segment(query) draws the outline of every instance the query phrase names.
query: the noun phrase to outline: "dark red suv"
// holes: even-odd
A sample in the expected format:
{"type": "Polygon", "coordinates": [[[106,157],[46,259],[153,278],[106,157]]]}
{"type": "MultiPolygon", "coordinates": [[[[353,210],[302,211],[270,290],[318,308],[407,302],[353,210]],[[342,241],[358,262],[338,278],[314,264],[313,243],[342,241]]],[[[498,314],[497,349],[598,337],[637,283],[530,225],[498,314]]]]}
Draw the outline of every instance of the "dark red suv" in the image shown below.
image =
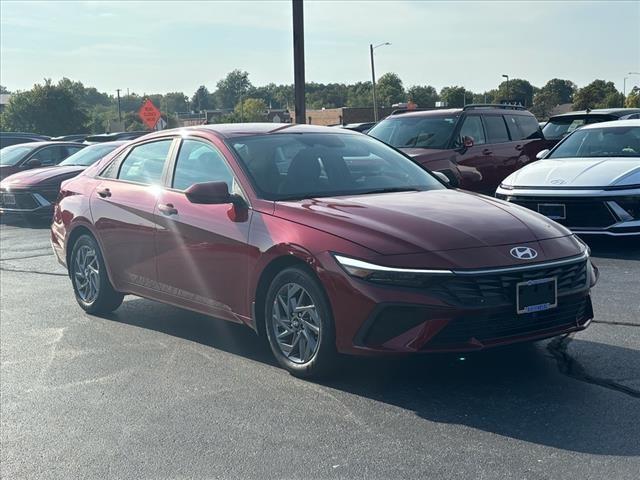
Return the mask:
{"type": "Polygon", "coordinates": [[[79,305],[91,314],[116,310],[126,294],[134,294],[243,324],[266,336],[279,363],[296,375],[315,375],[336,364],[337,353],[374,354],[478,350],[487,347],[548,337],[585,328],[593,317],[589,292],[597,277],[586,246],[562,226],[530,210],[492,198],[447,188],[441,181],[397,151],[371,137],[346,130],[305,125],[227,124],[158,132],[133,141],[62,185],[51,231],[52,244],[59,261],[67,267],[79,305]]]}
{"type": "Polygon", "coordinates": [[[493,195],[500,182],[510,174],[530,162],[536,160],[536,154],[546,148],[540,128],[535,116],[522,107],[507,105],[470,105],[460,109],[417,111],[397,111],[369,130],[368,134],[406,153],[429,170],[442,172],[448,177],[452,185],[466,190],[493,195]]]}

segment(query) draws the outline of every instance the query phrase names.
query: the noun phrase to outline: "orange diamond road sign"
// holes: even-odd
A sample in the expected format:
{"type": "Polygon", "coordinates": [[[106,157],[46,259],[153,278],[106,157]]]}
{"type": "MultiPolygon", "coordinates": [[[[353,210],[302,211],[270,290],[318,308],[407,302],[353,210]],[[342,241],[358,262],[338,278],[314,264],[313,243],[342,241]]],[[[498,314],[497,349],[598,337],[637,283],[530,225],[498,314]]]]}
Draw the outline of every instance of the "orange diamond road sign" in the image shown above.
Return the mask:
{"type": "Polygon", "coordinates": [[[161,117],[161,113],[155,105],[147,98],[139,110],[139,115],[141,119],[144,123],[149,129],[154,129],[158,121],[161,117]]]}

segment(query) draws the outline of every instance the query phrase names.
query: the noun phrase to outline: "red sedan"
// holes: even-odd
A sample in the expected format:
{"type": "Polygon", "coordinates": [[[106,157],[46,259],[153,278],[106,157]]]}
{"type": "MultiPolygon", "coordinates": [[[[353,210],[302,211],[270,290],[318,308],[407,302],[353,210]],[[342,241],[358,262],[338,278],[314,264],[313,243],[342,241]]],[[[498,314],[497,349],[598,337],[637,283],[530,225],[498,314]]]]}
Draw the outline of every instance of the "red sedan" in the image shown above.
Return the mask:
{"type": "Polygon", "coordinates": [[[278,363],[296,375],[310,376],[325,372],[336,364],[337,353],[368,354],[478,350],[487,347],[548,337],[585,328],[593,317],[589,293],[598,273],[591,264],[587,247],[565,228],[532,211],[488,197],[447,188],[442,182],[405,156],[375,139],[351,131],[305,125],[227,124],[157,132],[134,141],[63,184],[55,210],[51,241],[59,261],[67,266],[78,303],[89,313],[109,312],[119,307],[125,294],[138,295],[246,325],[267,337],[278,363]]]}

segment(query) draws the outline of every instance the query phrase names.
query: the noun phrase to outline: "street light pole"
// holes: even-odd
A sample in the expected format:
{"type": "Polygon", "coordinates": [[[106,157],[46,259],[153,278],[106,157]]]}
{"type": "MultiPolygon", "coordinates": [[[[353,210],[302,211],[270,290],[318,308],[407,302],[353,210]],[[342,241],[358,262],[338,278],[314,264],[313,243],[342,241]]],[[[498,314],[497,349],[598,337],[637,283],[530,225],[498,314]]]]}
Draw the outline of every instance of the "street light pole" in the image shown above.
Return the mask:
{"type": "Polygon", "coordinates": [[[388,42],[386,42],[375,46],[372,44],[370,44],[370,59],[371,63],[372,85],[373,104],[374,116],[374,121],[377,122],[378,120],[377,99],[376,96],[376,87],[374,59],[374,50],[379,47],[392,44],[388,42]]]}
{"type": "Polygon", "coordinates": [[[510,97],[509,80],[509,76],[505,74],[503,74],[502,77],[507,79],[506,80],[507,97],[507,101],[509,104],[510,100],[510,97]]]}
{"type": "Polygon", "coordinates": [[[118,111],[118,115],[119,121],[121,124],[122,120],[121,112],[120,93],[121,89],[117,89],[117,93],[118,111]]]}

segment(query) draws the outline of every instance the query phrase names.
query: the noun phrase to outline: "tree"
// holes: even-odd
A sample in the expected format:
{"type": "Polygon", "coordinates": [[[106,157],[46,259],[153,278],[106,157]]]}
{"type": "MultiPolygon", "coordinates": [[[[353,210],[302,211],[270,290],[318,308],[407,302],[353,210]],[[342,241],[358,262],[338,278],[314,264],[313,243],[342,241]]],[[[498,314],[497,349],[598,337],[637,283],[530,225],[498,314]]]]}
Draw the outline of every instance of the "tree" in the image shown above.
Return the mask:
{"type": "Polygon", "coordinates": [[[170,92],[164,95],[165,108],[167,112],[175,113],[176,112],[186,112],[189,108],[189,100],[187,96],[182,92],[170,92]]]}
{"type": "Polygon", "coordinates": [[[408,89],[407,94],[408,99],[414,103],[419,107],[426,108],[430,108],[435,107],[435,102],[439,99],[437,92],[435,88],[431,86],[421,86],[417,85],[408,89]]]}
{"type": "Polygon", "coordinates": [[[247,98],[240,102],[239,102],[234,111],[235,116],[242,122],[264,122],[266,117],[267,106],[263,99],[247,98]]]}
{"type": "Polygon", "coordinates": [[[394,73],[388,72],[380,77],[377,82],[377,88],[378,106],[390,106],[396,103],[403,102],[405,99],[405,91],[401,79],[394,73]]]}
{"type": "Polygon", "coordinates": [[[372,82],[357,82],[354,84],[347,86],[347,94],[346,107],[372,107],[372,82]]]}
{"type": "Polygon", "coordinates": [[[586,109],[618,107],[623,104],[623,97],[621,93],[617,91],[613,82],[608,82],[599,79],[578,90],[574,96],[574,109],[579,110],[586,109]]]}
{"type": "Polygon", "coordinates": [[[572,81],[555,78],[550,80],[534,95],[532,111],[536,116],[543,119],[548,118],[553,108],[560,104],[571,103],[577,88],[572,81]]]}
{"type": "Polygon", "coordinates": [[[221,108],[233,108],[238,102],[240,98],[246,96],[252,86],[249,80],[249,73],[244,71],[237,69],[231,72],[223,79],[217,83],[217,88],[215,95],[221,108]]]}
{"type": "Polygon", "coordinates": [[[0,94],[7,94],[11,93],[5,86],[1,85],[0,86],[0,94]]]}
{"type": "Polygon", "coordinates": [[[87,120],[86,114],[80,107],[78,100],[69,89],[53,84],[50,79],[46,79],[44,84],[37,84],[30,90],[13,94],[3,113],[0,121],[2,130],[13,131],[25,131],[55,136],[76,133],[82,133],[87,131],[85,124],[87,120]]]}
{"type": "Polygon", "coordinates": [[[191,102],[191,110],[196,111],[200,111],[209,109],[213,108],[210,92],[208,90],[205,86],[200,86],[196,91],[192,97],[191,102]]]}
{"type": "Polygon", "coordinates": [[[524,106],[531,106],[533,102],[533,98],[536,88],[527,81],[525,80],[515,78],[502,82],[498,87],[497,97],[493,100],[502,103],[513,103],[520,104],[524,106]]]}
{"type": "Polygon", "coordinates": [[[635,85],[627,97],[625,103],[625,107],[630,108],[640,108],[640,87],[636,86],[635,85]]]}
{"type": "Polygon", "coordinates": [[[440,99],[446,103],[448,107],[456,108],[460,108],[469,103],[472,103],[474,96],[472,92],[467,91],[464,87],[452,86],[450,87],[445,87],[441,90],[440,95],[440,99]]]}

